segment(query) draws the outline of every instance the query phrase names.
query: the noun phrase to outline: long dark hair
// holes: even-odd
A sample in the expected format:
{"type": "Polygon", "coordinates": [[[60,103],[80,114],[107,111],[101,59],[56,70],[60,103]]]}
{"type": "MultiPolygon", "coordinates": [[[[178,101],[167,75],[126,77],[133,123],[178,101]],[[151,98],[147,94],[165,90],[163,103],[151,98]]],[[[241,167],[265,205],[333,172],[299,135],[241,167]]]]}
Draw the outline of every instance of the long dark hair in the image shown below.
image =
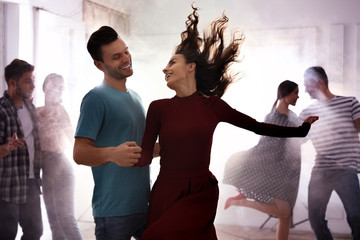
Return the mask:
{"type": "Polygon", "coordinates": [[[228,18],[224,15],[220,18],[213,21],[210,26],[210,31],[208,34],[205,30],[202,38],[200,37],[197,27],[199,22],[198,9],[192,6],[193,12],[188,17],[186,24],[186,30],[181,33],[181,43],[176,48],[175,54],[183,54],[187,63],[193,62],[196,64],[195,77],[198,92],[206,96],[216,96],[221,97],[230,83],[234,81],[236,75],[230,74],[227,71],[230,65],[235,61],[239,54],[239,50],[244,38],[243,34],[238,38],[234,35],[238,32],[233,33],[232,37],[229,44],[225,47],[224,32],[227,27],[228,18]]]}

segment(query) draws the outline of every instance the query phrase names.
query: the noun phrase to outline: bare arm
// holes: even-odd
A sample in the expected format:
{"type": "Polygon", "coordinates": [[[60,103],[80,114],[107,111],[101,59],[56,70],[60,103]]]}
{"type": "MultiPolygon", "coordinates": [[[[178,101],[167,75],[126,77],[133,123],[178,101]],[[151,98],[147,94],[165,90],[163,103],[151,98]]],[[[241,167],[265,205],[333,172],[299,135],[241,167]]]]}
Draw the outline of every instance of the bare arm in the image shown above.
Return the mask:
{"type": "Polygon", "coordinates": [[[115,147],[98,147],[94,146],[94,141],[88,138],[76,137],[74,145],[73,157],[76,163],[79,164],[93,167],[102,165],[111,162],[113,162],[120,166],[127,167],[133,166],[138,163],[138,160],[140,157],[141,148],[134,142],[126,142],[115,147]]]}
{"type": "Polygon", "coordinates": [[[65,108],[63,106],[63,118],[62,120],[64,124],[64,130],[67,137],[69,141],[73,144],[74,142],[74,129],[73,129],[69,115],[65,108]]]}
{"type": "Polygon", "coordinates": [[[154,158],[157,157],[161,156],[160,155],[160,145],[157,141],[154,146],[154,150],[153,155],[154,158]]]}
{"type": "Polygon", "coordinates": [[[354,121],[354,122],[359,133],[360,131],[360,118],[359,118],[354,121]]]}

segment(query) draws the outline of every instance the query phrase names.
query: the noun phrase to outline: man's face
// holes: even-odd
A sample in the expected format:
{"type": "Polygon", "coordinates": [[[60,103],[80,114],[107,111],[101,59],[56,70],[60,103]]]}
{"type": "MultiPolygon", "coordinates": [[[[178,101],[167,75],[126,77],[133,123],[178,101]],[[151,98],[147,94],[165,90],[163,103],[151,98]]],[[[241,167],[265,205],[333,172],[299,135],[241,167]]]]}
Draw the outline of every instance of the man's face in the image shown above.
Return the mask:
{"type": "Polygon", "coordinates": [[[306,91],[312,99],[318,99],[320,91],[319,88],[319,82],[312,78],[304,78],[305,93],[306,91]]]}
{"type": "Polygon", "coordinates": [[[107,45],[103,46],[102,45],[103,61],[102,62],[104,74],[116,79],[121,80],[125,79],[133,74],[132,63],[131,55],[124,41],[118,38],[117,40],[107,45]]]}
{"type": "Polygon", "coordinates": [[[35,87],[34,78],[33,72],[27,72],[22,75],[16,83],[16,87],[15,91],[18,96],[30,100],[32,99],[32,95],[35,87]]]}

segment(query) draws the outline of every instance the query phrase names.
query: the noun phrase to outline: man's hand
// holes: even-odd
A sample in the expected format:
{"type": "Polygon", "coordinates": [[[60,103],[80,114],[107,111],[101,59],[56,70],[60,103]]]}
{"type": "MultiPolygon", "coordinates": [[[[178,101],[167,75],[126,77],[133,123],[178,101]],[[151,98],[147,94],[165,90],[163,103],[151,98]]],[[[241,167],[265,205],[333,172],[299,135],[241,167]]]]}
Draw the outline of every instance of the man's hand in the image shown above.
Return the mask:
{"type": "Polygon", "coordinates": [[[7,143],[0,146],[0,158],[2,158],[7,155],[12,151],[17,148],[23,146],[25,143],[25,139],[23,138],[20,139],[18,138],[16,133],[14,133],[7,143]]]}
{"type": "Polygon", "coordinates": [[[142,149],[134,142],[126,142],[114,147],[98,147],[94,146],[94,140],[87,138],[80,137],[76,137],[75,140],[73,153],[73,157],[76,163],[88,166],[94,167],[98,166],[112,162],[120,166],[127,167],[131,167],[138,163],[142,149]]]}
{"type": "Polygon", "coordinates": [[[113,162],[120,166],[127,167],[131,167],[138,163],[140,161],[138,160],[141,156],[141,153],[142,149],[134,142],[126,142],[124,143],[113,148],[113,149],[109,155],[107,160],[111,162],[113,162]]]}
{"type": "Polygon", "coordinates": [[[23,146],[25,142],[25,139],[23,138],[20,139],[18,138],[16,133],[14,133],[12,137],[7,144],[7,150],[10,152],[16,148],[19,147],[23,146]]]}

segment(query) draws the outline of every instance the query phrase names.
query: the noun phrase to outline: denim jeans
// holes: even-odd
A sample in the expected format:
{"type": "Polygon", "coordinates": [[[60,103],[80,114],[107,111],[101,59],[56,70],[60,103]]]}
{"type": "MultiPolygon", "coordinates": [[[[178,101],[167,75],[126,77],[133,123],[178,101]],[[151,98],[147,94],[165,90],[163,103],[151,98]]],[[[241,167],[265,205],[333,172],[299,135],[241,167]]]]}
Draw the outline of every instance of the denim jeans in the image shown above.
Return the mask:
{"type": "Polygon", "coordinates": [[[21,227],[23,232],[21,240],[38,240],[42,236],[43,230],[40,202],[40,189],[35,179],[29,179],[28,182],[28,187],[27,198],[26,203],[22,204],[16,204],[0,200],[0,240],[12,240],[16,238],[19,223],[21,227]]]}
{"type": "Polygon", "coordinates": [[[95,217],[95,223],[96,225],[95,230],[96,240],[129,240],[133,237],[138,240],[144,232],[146,223],[146,213],[142,213],[133,215],[114,217],[95,217]]]}
{"type": "Polygon", "coordinates": [[[52,240],[81,240],[82,238],[74,214],[74,182],[75,182],[71,164],[64,154],[58,153],[43,152],[42,169],[43,173],[42,177],[43,195],[50,227],[52,232],[52,240]]]}
{"type": "Polygon", "coordinates": [[[346,170],[342,169],[334,170],[322,170],[314,169],[312,172],[309,187],[308,200],[309,220],[312,228],[318,240],[332,240],[333,238],[327,224],[326,215],[326,210],[332,191],[336,192],[340,198],[344,206],[347,217],[347,221],[352,231],[353,239],[360,240],[360,195],[359,180],[355,170],[346,170]]]}

